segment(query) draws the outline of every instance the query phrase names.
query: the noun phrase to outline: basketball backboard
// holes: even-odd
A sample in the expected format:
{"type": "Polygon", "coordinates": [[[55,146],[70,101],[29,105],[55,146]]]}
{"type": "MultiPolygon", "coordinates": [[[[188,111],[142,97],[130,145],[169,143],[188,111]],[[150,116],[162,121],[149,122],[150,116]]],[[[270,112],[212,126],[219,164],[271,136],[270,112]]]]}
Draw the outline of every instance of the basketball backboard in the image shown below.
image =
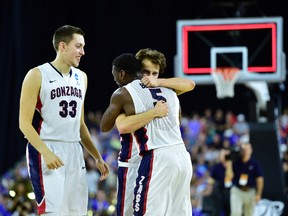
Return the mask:
{"type": "Polygon", "coordinates": [[[257,18],[235,18],[215,19],[181,20],[177,20],[177,53],[175,57],[175,76],[189,78],[193,79],[198,84],[215,84],[211,75],[211,71],[221,67],[236,67],[240,69],[240,75],[237,80],[237,83],[244,83],[248,81],[264,81],[268,83],[279,82],[285,81],[286,69],[285,55],[283,51],[283,21],[282,17],[265,17],[257,18]]]}

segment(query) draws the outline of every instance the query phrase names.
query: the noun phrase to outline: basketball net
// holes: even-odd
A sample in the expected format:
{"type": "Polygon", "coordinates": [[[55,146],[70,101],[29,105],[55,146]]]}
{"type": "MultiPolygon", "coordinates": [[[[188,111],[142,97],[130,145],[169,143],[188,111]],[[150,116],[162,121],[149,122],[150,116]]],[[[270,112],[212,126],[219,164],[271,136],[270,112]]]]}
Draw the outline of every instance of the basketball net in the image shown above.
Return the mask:
{"type": "Polygon", "coordinates": [[[234,97],[234,86],[240,74],[240,69],[236,67],[220,67],[213,70],[212,69],[211,74],[215,83],[216,88],[217,96],[218,99],[222,99],[226,97],[234,97]]]}

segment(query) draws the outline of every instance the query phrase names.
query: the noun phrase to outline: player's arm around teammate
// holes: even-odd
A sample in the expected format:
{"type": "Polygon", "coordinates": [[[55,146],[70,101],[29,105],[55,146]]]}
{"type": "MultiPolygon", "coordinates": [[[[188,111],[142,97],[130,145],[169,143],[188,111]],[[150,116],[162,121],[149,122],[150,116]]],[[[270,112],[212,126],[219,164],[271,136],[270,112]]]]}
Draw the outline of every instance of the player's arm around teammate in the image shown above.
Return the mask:
{"type": "MultiPolygon", "coordinates": [[[[150,76],[144,75],[144,76],[141,80],[141,81],[145,86],[150,87],[165,87],[173,89],[176,93],[178,95],[182,94],[186,92],[191,91],[195,88],[195,82],[192,80],[190,80],[182,78],[172,77],[174,78],[156,78],[159,76],[155,76],[151,75],[150,76]]],[[[119,132],[122,133],[130,133],[144,126],[154,119],[150,116],[149,115],[150,110],[148,111],[140,114],[127,116],[125,113],[123,113],[117,117],[116,122],[116,126],[119,132]]],[[[164,116],[167,116],[168,112],[168,107],[167,109],[167,114],[164,116]]],[[[161,117],[165,117],[163,116],[158,116],[161,117]]],[[[159,102],[158,102],[156,106],[157,106],[159,102]]]]}
{"type": "Polygon", "coordinates": [[[139,114],[128,116],[124,113],[121,113],[117,118],[115,122],[117,128],[120,134],[130,133],[144,126],[154,119],[167,116],[169,111],[166,102],[162,101],[158,101],[153,109],[147,111],[139,114]]]}
{"type": "Polygon", "coordinates": [[[187,92],[192,91],[195,87],[196,85],[194,81],[189,79],[181,78],[177,77],[167,78],[159,78],[155,76],[150,75],[148,76],[144,75],[141,81],[145,86],[150,87],[164,87],[172,89],[176,92],[177,95],[180,95],[187,92]]]}
{"type": "MultiPolygon", "coordinates": [[[[117,117],[116,121],[115,116],[111,114],[115,112],[115,107],[111,108],[103,115],[101,123],[101,130],[105,132],[110,131],[113,127],[115,123],[117,128],[120,133],[129,133],[134,131],[145,125],[154,119],[154,118],[167,116],[168,110],[167,104],[162,102],[164,101],[159,101],[154,108],[148,111],[135,115],[128,116],[123,113],[117,117]],[[108,112],[110,113],[108,116],[108,112]]],[[[158,87],[160,86],[170,88],[172,89],[179,95],[192,90],[195,88],[195,82],[191,80],[180,78],[172,77],[174,78],[161,78],[157,79],[158,76],[145,76],[140,80],[144,85],[148,87],[158,87]]]]}
{"type": "MultiPolygon", "coordinates": [[[[158,78],[160,73],[164,73],[164,69],[166,68],[166,58],[164,54],[156,50],[153,50],[149,48],[139,50],[136,54],[136,58],[141,62],[141,72],[143,76],[141,82],[147,87],[166,87],[172,89],[179,95],[192,90],[195,88],[195,81],[188,79],[175,77],[171,78],[158,78]]],[[[142,113],[134,115],[128,116],[124,114],[120,115],[117,121],[116,126],[120,133],[129,133],[134,131],[144,126],[156,117],[151,115],[150,109],[149,111],[142,113]]],[[[102,128],[106,131],[111,130],[114,125],[115,120],[105,121],[101,122],[102,128]]],[[[157,104],[159,107],[167,104],[157,104]]],[[[168,115],[168,111],[166,112],[164,116],[168,115]]],[[[104,121],[106,117],[104,115],[104,121]]],[[[159,117],[164,117],[160,115],[159,117]]]]}

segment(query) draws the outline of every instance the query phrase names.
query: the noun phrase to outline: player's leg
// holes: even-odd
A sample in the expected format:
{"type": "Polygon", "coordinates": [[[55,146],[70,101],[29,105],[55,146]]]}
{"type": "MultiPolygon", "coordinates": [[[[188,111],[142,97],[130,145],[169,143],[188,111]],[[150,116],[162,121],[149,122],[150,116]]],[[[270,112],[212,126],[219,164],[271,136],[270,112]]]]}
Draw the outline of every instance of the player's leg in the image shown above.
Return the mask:
{"type": "Polygon", "coordinates": [[[190,190],[190,185],[192,177],[192,164],[190,155],[187,151],[184,145],[185,144],[181,145],[177,145],[176,149],[174,151],[174,158],[173,158],[177,163],[179,172],[175,174],[174,187],[170,188],[173,189],[173,200],[172,204],[171,215],[191,216],[192,214],[191,197],[190,190]]]}
{"type": "MultiPolygon", "coordinates": [[[[116,207],[117,211],[117,215],[120,216],[133,215],[133,205],[134,191],[135,183],[137,175],[137,166],[135,167],[120,167],[119,165],[118,171],[118,175],[117,194],[117,203],[116,207]]],[[[127,166],[130,166],[127,162],[127,166]]]]}
{"type": "MultiPolygon", "coordinates": [[[[52,214],[53,212],[55,215],[59,214],[61,207],[63,198],[64,190],[64,182],[65,178],[64,176],[65,170],[65,166],[62,167],[56,170],[49,170],[46,166],[44,162],[43,158],[40,154],[32,145],[28,144],[26,153],[27,157],[27,162],[30,180],[33,187],[36,201],[37,205],[37,209],[39,214],[43,214],[48,212],[52,214]]],[[[52,149],[49,144],[45,144],[49,147],[48,148],[52,149]]]]}
{"type": "Polygon", "coordinates": [[[66,174],[65,172],[65,183],[64,187],[65,193],[63,199],[61,215],[70,216],[75,215],[79,216],[83,215],[87,215],[88,205],[88,189],[86,173],[86,169],[85,162],[83,154],[83,150],[81,144],[76,142],[77,143],[64,143],[66,144],[63,148],[63,153],[65,152],[66,156],[63,155],[65,158],[66,174]]]}
{"type": "Polygon", "coordinates": [[[134,212],[134,216],[138,216],[143,215],[147,216],[164,215],[170,215],[172,204],[172,199],[173,199],[170,187],[173,187],[173,183],[171,181],[175,174],[175,168],[173,159],[171,157],[172,152],[165,147],[160,149],[155,150],[147,155],[143,156],[138,171],[138,176],[136,180],[136,186],[134,192],[134,199],[133,204],[134,212]]]}

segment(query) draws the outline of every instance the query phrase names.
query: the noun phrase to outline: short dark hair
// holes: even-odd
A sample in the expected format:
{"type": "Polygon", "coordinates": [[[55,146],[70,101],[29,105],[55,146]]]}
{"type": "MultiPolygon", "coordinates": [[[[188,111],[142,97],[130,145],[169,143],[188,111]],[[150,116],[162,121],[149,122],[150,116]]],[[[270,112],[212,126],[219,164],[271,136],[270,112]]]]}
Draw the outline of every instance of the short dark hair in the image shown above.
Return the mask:
{"type": "Polygon", "coordinates": [[[141,67],[140,62],[135,56],[134,54],[130,53],[123,53],[115,58],[112,63],[112,64],[117,71],[123,70],[128,74],[132,75],[136,75],[141,71],[141,67]]]}
{"type": "Polygon", "coordinates": [[[64,25],[55,30],[53,37],[53,41],[52,41],[54,49],[57,51],[58,49],[59,43],[62,41],[66,43],[67,45],[72,39],[73,41],[73,35],[75,34],[79,34],[83,36],[85,35],[84,31],[81,28],[70,25],[64,25]]]}

